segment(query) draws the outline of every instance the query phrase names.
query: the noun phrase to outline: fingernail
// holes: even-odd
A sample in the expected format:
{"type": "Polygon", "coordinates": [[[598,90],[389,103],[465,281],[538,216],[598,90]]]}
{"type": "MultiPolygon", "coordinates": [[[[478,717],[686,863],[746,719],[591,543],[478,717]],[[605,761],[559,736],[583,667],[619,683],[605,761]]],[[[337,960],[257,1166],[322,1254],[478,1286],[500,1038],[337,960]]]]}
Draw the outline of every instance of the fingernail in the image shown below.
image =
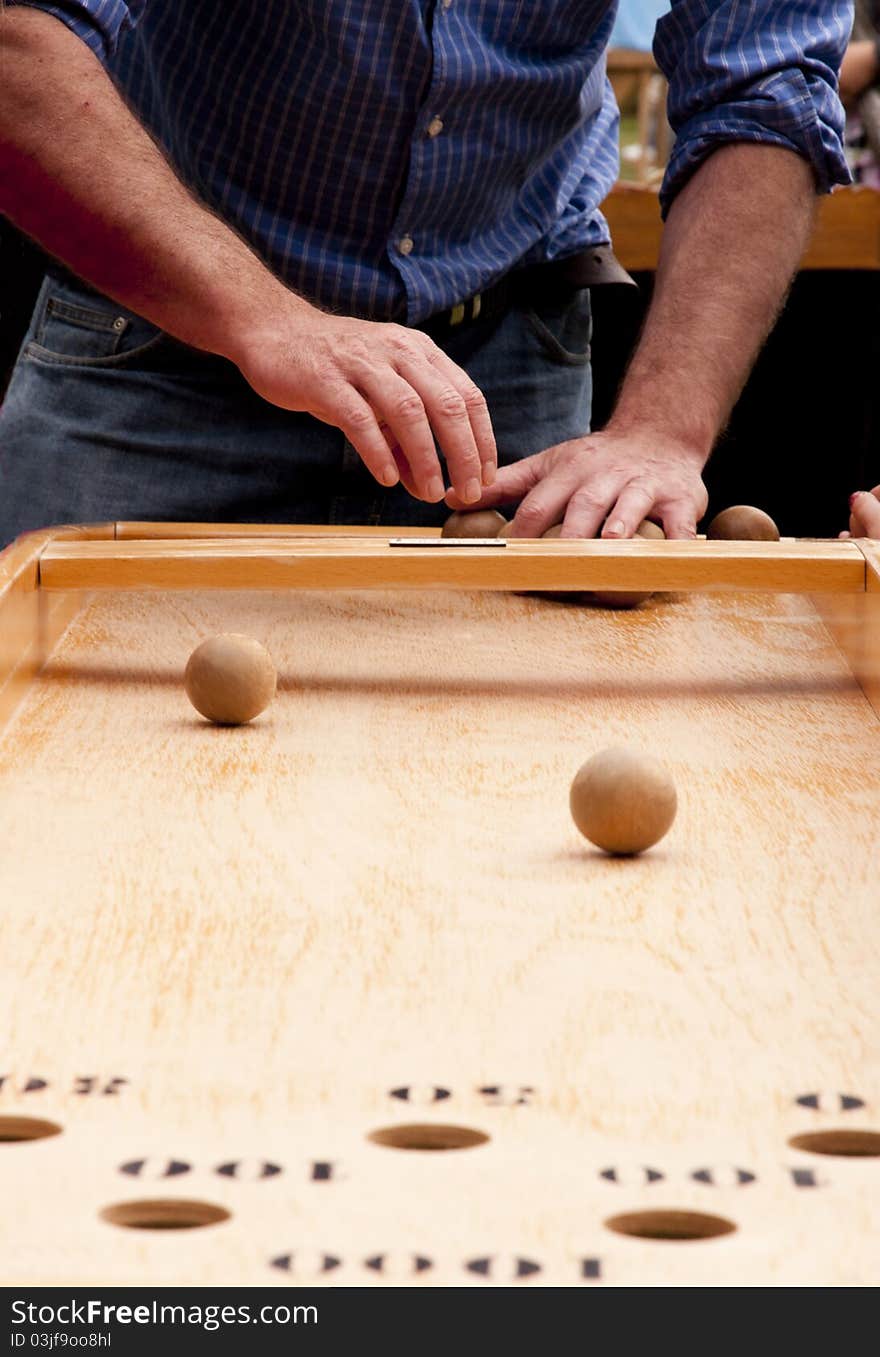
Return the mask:
{"type": "Polygon", "coordinates": [[[400,478],[398,470],[394,464],[388,464],[383,469],[381,475],[382,484],[389,488],[397,484],[400,478]]]}
{"type": "Polygon", "coordinates": [[[427,495],[430,500],[436,502],[444,497],[444,485],[442,479],[438,476],[434,476],[429,481],[427,487],[427,495]]]}
{"type": "Polygon", "coordinates": [[[855,501],[860,495],[865,493],[861,491],[857,491],[852,494],[849,499],[849,506],[852,507],[855,501]]]}
{"type": "Polygon", "coordinates": [[[605,536],[622,536],[625,532],[625,525],[623,521],[618,519],[606,525],[605,532],[605,536]]]}
{"type": "Polygon", "coordinates": [[[497,472],[495,464],[488,462],[482,465],[482,483],[484,487],[490,487],[495,481],[497,472]]]}
{"type": "Polygon", "coordinates": [[[476,501],[481,497],[482,489],[480,482],[475,478],[471,478],[466,482],[462,497],[466,502],[471,503],[476,501]]]}

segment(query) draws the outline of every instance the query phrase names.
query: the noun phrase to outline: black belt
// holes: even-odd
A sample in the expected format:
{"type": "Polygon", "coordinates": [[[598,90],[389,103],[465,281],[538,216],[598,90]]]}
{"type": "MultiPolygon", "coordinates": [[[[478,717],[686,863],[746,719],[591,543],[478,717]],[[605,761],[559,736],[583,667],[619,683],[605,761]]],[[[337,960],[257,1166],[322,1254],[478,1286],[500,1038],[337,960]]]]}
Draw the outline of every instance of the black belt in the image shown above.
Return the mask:
{"type": "Polygon", "coordinates": [[[634,281],[615,257],[610,245],[598,245],[574,256],[513,271],[488,288],[442,312],[437,313],[415,327],[428,333],[432,339],[444,338],[478,322],[487,324],[505,314],[515,302],[546,302],[585,287],[615,285],[636,286],[634,281]]]}

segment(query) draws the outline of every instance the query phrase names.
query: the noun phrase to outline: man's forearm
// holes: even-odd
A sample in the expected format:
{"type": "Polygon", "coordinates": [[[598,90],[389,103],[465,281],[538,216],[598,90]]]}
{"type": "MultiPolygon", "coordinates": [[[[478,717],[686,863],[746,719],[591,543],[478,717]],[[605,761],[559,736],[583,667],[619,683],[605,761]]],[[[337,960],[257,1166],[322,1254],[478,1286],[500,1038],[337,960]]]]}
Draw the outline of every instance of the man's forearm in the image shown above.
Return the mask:
{"type": "Polygon", "coordinates": [[[296,301],[234,233],[188,193],[150,138],[124,104],[97,59],[81,41],[54,18],[38,11],[14,10],[0,16],[0,211],[91,284],[186,342],[231,357],[236,335],[283,295],[286,306],[296,301]]]}
{"type": "Polygon", "coordinates": [[[739,394],[758,351],[772,327],[811,233],[815,208],[815,189],[811,168],[793,152],[765,145],[738,144],[721,148],[702,165],[675,202],[666,224],[652,305],[609,428],[618,433],[648,433],[706,459],[739,394]]]}

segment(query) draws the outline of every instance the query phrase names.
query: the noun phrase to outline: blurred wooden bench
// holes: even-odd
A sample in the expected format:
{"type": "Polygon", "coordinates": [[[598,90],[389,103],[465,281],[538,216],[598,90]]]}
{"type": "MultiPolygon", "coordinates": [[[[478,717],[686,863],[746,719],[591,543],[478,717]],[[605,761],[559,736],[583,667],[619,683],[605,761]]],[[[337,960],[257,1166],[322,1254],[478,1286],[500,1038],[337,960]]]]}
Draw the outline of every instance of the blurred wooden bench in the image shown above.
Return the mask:
{"type": "MultiPolygon", "coordinates": [[[[651,53],[632,49],[615,48],[609,50],[607,57],[607,71],[619,106],[623,109],[634,103],[636,115],[638,156],[627,164],[639,184],[655,183],[661,179],[671,145],[671,132],[666,117],[666,82],[655,63],[651,53]]],[[[621,146],[622,154],[627,147],[621,146]]]]}
{"type": "MultiPolygon", "coordinates": [[[[801,264],[802,269],[845,269],[880,270],[880,191],[856,185],[820,199],[816,229],[809,248],[801,264]]],[[[630,272],[656,269],[662,232],[657,188],[642,185],[619,183],[601,207],[611,227],[616,256],[630,272]]]]}

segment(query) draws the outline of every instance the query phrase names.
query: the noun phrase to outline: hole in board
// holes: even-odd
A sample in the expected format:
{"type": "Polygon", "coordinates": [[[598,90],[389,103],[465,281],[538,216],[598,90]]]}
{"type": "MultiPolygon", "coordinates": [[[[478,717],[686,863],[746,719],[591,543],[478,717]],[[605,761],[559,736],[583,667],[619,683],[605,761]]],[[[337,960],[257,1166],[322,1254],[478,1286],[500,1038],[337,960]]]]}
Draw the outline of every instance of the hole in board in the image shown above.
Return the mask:
{"type": "Polygon", "coordinates": [[[847,1127],[846,1129],[833,1129],[799,1134],[789,1139],[788,1143],[791,1147],[812,1153],[830,1156],[859,1158],[880,1157],[880,1132],[847,1127]]]}
{"type": "Polygon", "coordinates": [[[398,1125],[378,1129],[370,1133],[367,1138],[373,1143],[387,1147],[404,1150],[443,1151],[468,1149],[488,1142],[490,1138],[486,1133],[472,1128],[446,1124],[427,1123],[398,1125]]]}
{"type": "Polygon", "coordinates": [[[177,1198],[128,1201],[105,1207],[100,1213],[101,1219],[113,1225],[133,1229],[158,1230],[181,1230],[198,1228],[215,1224],[230,1219],[231,1213],[223,1207],[204,1201],[177,1198]]]}
{"type": "Polygon", "coordinates": [[[735,1223],[720,1216],[685,1210],[662,1209],[630,1212],[611,1217],[605,1223],[606,1227],[617,1233],[644,1239],[682,1242],[707,1239],[722,1236],[736,1231],[735,1223]]]}
{"type": "Polygon", "coordinates": [[[31,1141],[55,1136],[62,1132],[62,1127],[56,1123],[47,1120],[29,1117],[5,1115],[0,1117],[0,1142],[9,1143],[31,1141]]]}

